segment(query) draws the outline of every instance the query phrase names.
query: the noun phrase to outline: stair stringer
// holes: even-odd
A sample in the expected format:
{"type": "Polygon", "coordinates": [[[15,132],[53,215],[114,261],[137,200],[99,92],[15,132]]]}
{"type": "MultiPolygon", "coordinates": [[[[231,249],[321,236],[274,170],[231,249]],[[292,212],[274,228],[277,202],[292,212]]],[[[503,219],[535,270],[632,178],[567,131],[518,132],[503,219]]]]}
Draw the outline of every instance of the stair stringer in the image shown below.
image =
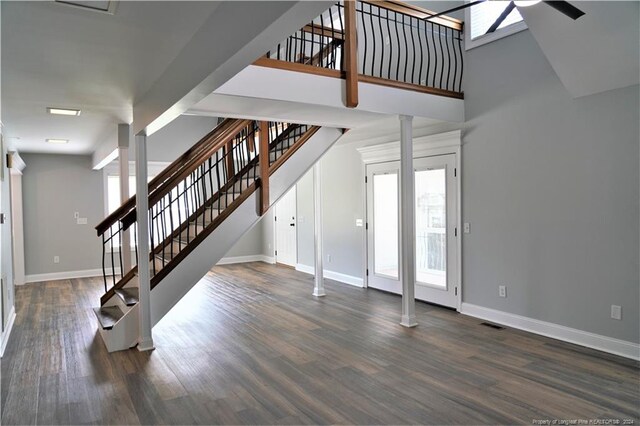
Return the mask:
{"type": "MultiPolygon", "coordinates": [[[[151,322],[152,326],[158,323],[181,298],[189,292],[230,249],[243,235],[256,225],[260,217],[258,213],[259,187],[185,258],[151,290],[151,322]]],[[[269,204],[272,205],[290,189],[322,156],[343,134],[340,130],[332,128],[321,128],[270,176],[270,191],[269,204]]],[[[131,339],[138,334],[138,305],[134,305],[110,330],[101,333],[109,352],[128,349],[134,344],[131,339]]]]}

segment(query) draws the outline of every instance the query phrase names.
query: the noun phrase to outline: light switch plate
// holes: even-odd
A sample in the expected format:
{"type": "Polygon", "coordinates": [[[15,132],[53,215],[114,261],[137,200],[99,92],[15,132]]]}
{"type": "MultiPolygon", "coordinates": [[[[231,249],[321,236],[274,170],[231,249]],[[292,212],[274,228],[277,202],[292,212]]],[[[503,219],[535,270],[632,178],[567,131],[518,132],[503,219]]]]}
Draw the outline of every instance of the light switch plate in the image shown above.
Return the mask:
{"type": "Polygon", "coordinates": [[[621,306],[617,305],[611,305],[611,317],[612,319],[621,320],[622,314],[622,310],[621,306]]]}
{"type": "Polygon", "coordinates": [[[470,232],[470,223],[466,222],[463,225],[463,231],[465,234],[469,234],[470,232]]]}
{"type": "Polygon", "coordinates": [[[363,227],[363,219],[356,219],[356,227],[363,227]]]}

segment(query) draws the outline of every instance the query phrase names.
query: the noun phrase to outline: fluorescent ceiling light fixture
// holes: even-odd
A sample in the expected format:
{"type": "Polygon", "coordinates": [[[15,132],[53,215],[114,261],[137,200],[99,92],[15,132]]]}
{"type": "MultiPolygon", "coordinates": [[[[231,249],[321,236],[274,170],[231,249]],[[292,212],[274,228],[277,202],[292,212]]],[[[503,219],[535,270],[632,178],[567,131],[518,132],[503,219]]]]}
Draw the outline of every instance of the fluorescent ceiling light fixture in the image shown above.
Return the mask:
{"type": "Polygon", "coordinates": [[[81,112],[81,110],[77,109],[57,108],[51,107],[47,107],[47,111],[49,114],[60,115],[75,116],[79,116],[81,112]]]}
{"type": "Polygon", "coordinates": [[[46,139],[47,144],[48,143],[55,144],[66,144],[70,141],[66,139],[46,139]]]}
{"type": "Polygon", "coordinates": [[[514,2],[517,7],[527,7],[532,6],[540,2],[540,0],[534,0],[530,1],[516,1],[514,2]]]}

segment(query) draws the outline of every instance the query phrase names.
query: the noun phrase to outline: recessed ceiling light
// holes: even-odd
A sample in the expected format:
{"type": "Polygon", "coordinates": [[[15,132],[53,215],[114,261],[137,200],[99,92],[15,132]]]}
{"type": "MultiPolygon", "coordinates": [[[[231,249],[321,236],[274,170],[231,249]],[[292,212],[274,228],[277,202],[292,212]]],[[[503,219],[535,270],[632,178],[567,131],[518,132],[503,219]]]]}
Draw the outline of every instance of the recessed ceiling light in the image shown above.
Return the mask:
{"type": "Polygon", "coordinates": [[[66,139],[46,139],[47,144],[48,143],[55,144],[66,144],[70,141],[66,139]]]}
{"type": "Polygon", "coordinates": [[[79,116],[81,112],[81,110],[77,109],[57,108],[51,107],[47,107],[47,111],[49,114],[60,115],[75,116],[79,116]]]}

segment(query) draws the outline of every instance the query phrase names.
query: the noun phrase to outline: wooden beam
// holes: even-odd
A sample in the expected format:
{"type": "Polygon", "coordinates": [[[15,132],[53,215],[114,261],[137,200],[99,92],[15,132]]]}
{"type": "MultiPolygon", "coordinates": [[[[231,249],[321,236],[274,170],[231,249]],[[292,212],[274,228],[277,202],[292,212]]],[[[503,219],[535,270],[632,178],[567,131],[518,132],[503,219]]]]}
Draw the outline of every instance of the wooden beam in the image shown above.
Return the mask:
{"type": "Polygon", "coordinates": [[[234,167],[233,148],[233,144],[234,140],[230,139],[225,146],[225,147],[227,176],[227,180],[231,180],[235,174],[234,167]]]}
{"type": "Polygon", "coordinates": [[[357,50],[356,8],[356,4],[355,0],[345,0],[344,5],[345,27],[345,47],[344,45],[345,57],[346,87],[346,107],[353,108],[358,105],[358,73],[357,50]]]}
{"type": "Polygon", "coordinates": [[[264,121],[260,121],[259,158],[260,190],[259,212],[260,216],[264,215],[269,208],[269,157],[270,159],[269,150],[269,135],[268,122],[264,121]]]}
{"type": "Polygon", "coordinates": [[[261,57],[253,63],[253,65],[284,70],[314,74],[327,77],[338,78],[343,78],[344,73],[338,70],[316,67],[311,67],[313,66],[298,63],[288,62],[265,57],[261,57]]]}

